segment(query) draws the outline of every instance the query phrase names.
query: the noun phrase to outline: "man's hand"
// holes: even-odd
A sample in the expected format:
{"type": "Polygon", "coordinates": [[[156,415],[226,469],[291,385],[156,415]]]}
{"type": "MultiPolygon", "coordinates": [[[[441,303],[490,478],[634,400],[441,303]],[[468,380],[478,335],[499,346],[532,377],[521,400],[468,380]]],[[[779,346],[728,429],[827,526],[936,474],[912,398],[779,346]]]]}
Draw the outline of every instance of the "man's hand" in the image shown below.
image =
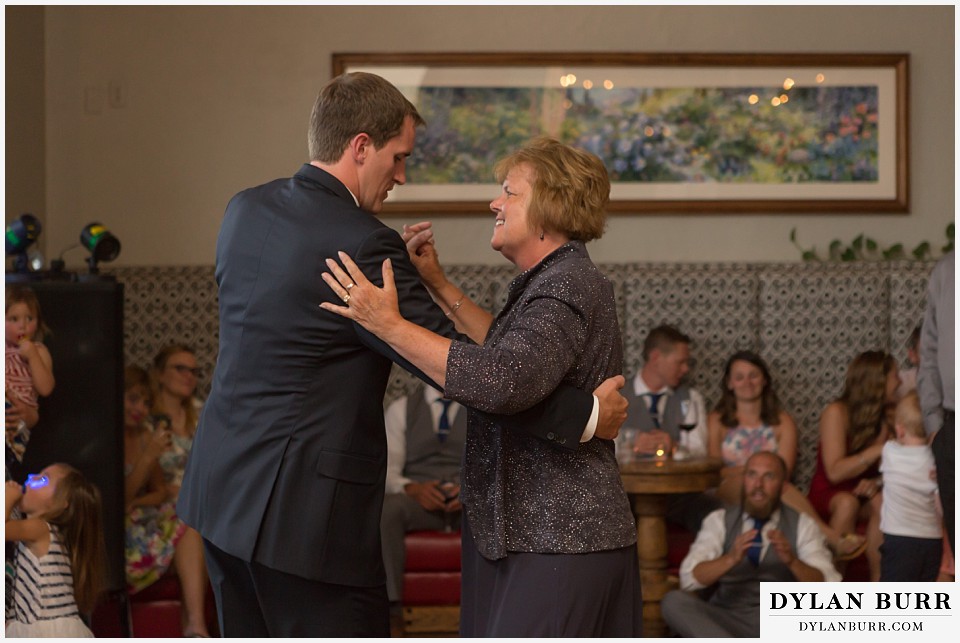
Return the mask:
{"type": "Polygon", "coordinates": [[[638,432],[635,438],[634,445],[634,450],[640,454],[649,455],[655,454],[658,449],[664,449],[666,453],[671,453],[673,448],[673,441],[668,433],[659,429],[654,429],[647,432],[638,432]]]}
{"type": "Polygon", "coordinates": [[[768,533],[770,544],[774,549],[784,565],[789,566],[793,562],[796,557],[794,552],[783,532],[779,530],[771,529],[768,533]]]}
{"type": "Polygon", "coordinates": [[[461,510],[462,506],[460,502],[460,485],[452,482],[448,482],[440,485],[441,491],[445,496],[444,511],[448,513],[456,512],[461,510]]]}
{"type": "Polygon", "coordinates": [[[751,546],[757,531],[756,529],[750,529],[736,537],[729,551],[725,554],[735,565],[742,561],[751,546]]]}
{"type": "Polygon", "coordinates": [[[27,428],[31,429],[38,423],[39,419],[38,408],[30,406],[23,402],[15,395],[11,394],[7,399],[11,405],[6,411],[5,416],[5,425],[7,430],[16,432],[21,419],[25,424],[27,428]]]}
{"type": "Polygon", "coordinates": [[[594,437],[611,440],[617,437],[620,428],[626,419],[628,403],[625,397],[621,395],[619,391],[626,384],[623,375],[617,375],[604,381],[593,393],[599,399],[599,417],[594,437]]]}
{"type": "Polygon", "coordinates": [[[859,481],[852,494],[861,498],[868,499],[872,498],[880,491],[880,486],[877,479],[865,478],[859,481]]]}
{"type": "Polygon", "coordinates": [[[404,488],[405,493],[414,499],[427,511],[443,511],[446,507],[444,493],[439,489],[440,480],[431,480],[420,483],[414,482],[406,484],[404,488]]]}
{"type": "Polygon", "coordinates": [[[418,251],[423,244],[433,243],[433,232],[431,228],[432,222],[421,222],[409,226],[404,223],[401,237],[406,245],[409,254],[414,255],[420,254],[418,251]]]}
{"type": "Polygon", "coordinates": [[[410,259],[424,283],[435,295],[447,282],[444,271],[439,262],[439,256],[436,250],[434,237],[430,222],[422,222],[410,226],[404,225],[402,236],[407,248],[410,259]]]}

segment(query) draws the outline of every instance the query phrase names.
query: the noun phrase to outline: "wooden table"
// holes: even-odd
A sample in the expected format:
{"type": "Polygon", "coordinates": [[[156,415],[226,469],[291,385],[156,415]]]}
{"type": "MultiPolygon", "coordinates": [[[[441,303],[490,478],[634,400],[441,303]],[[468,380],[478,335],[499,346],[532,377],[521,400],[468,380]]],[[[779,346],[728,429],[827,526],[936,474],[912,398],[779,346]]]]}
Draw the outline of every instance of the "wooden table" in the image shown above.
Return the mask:
{"type": "Polygon", "coordinates": [[[667,575],[667,547],[665,517],[668,499],[671,494],[701,492],[719,483],[722,461],[718,458],[693,458],[684,460],[641,460],[620,464],[620,472],[624,487],[631,500],[637,524],[637,545],[643,601],[643,637],[663,637],[666,633],[666,626],[661,617],[660,602],[668,590],[667,575]]]}

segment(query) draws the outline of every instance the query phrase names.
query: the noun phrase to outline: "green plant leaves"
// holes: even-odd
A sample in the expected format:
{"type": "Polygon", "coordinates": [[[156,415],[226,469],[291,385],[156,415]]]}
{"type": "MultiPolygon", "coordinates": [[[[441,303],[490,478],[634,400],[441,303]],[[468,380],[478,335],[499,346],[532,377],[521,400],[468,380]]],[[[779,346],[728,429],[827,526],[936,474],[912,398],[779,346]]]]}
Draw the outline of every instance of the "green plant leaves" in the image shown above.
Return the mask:
{"type": "MultiPolygon", "coordinates": [[[[887,248],[882,248],[877,241],[862,233],[856,236],[848,246],[838,239],[831,241],[828,247],[828,260],[845,262],[852,261],[875,260],[901,260],[909,258],[922,261],[933,259],[932,245],[928,241],[923,241],[913,249],[908,258],[902,243],[896,243],[887,248]]],[[[803,261],[822,261],[815,248],[804,249],[797,241],[796,228],[792,228],[789,235],[790,241],[799,249],[803,261]]],[[[941,249],[944,254],[954,249],[954,243],[955,225],[952,221],[947,227],[945,231],[947,242],[941,249]]]]}

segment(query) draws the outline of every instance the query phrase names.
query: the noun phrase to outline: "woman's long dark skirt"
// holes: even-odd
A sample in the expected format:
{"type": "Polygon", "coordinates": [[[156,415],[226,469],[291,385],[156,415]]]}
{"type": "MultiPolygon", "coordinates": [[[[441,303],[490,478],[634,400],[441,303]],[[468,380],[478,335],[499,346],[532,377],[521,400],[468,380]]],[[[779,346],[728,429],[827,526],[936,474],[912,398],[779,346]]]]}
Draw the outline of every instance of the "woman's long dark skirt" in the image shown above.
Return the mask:
{"type": "Polygon", "coordinates": [[[634,545],[619,549],[581,554],[546,554],[510,552],[506,558],[495,561],[486,560],[476,549],[465,514],[462,523],[462,589],[460,635],[466,637],[640,637],[642,627],[642,605],[637,553],[634,545]]]}

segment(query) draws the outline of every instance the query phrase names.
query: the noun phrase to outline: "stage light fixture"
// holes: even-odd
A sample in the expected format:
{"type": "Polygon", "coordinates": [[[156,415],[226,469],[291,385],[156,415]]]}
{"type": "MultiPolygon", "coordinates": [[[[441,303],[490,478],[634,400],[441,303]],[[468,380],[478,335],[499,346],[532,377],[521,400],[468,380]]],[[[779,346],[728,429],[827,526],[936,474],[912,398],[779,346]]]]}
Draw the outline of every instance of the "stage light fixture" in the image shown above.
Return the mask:
{"type": "Polygon", "coordinates": [[[37,269],[32,263],[28,254],[28,248],[36,242],[42,232],[42,226],[39,220],[32,214],[26,213],[8,224],[5,234],[5,244],[6,256],[14,256],[14,273],[27,274],[37,269]]]}
{"type": "Polygon", "coordinates": [[[90,256],[87,260],[90,270],[90,274],[97,274],[99,270],[97,264],[102,261],[106,262],[113,261],[119,255],[121,246],[120,241],[104,226],[100,223],[95,222],[89,224],[82,229],[80,236],[81,245],[90,252],[90,256]]]}

